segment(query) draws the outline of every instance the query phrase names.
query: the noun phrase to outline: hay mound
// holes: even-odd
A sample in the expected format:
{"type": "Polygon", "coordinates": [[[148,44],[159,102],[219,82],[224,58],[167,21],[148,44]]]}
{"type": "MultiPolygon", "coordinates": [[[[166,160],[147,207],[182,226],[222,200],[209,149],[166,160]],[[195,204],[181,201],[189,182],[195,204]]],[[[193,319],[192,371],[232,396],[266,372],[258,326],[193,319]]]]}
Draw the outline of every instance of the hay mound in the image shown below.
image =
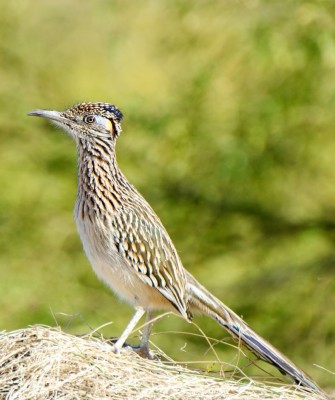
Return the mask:
{"type": "Polygon", "coordinates": [[[114,354],[108,343],[89,336],[81,338],[67,334],[58,329],[39,326],[34,326],[30,328],[7,333],[0,334],[0,398],[8,400],[61,399],[176,399],[239,399],[285,399],[289,400],[304,399],[321,399],[320,395],[311,395],[296,387],[283,387],[267,386],[249,381],[224,380],[203,376],[177,365],[167,365],[161,362],[142,359],[131,351],[114,354]]]}

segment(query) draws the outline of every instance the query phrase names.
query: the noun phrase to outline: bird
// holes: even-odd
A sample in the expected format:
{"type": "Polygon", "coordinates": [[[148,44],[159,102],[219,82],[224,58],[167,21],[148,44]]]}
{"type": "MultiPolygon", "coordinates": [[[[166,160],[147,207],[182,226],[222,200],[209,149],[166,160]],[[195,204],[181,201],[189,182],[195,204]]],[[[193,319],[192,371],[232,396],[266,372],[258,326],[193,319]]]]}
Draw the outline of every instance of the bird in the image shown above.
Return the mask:
{"type": "Polygon", "coordinates": [[[107,284],[120,298],[125,300],[134,307],[135,312],[129,323],[114,345],[114,352],[120,352],[134,328],[145,313],[147,322],[143,331],[140,347],[147,354],[154,310],[167,310],[177,312],[187,321],[191,321],[194,314],[204,314],[212,318],[235,338],[238,342],[243,344],[259,358],[274,366],[284,375],[297,384],[312,391],[322,392],[317,383],[276,348],[258,334],[240,317],[205,288],[185,269],[174,245],[164,226],[149,204],[123,174],[118,166],[115,149],[117,140],[122,130],[121,124],[123,113],[113,104],[101,102],[82,102],[62,111],[40,109],[29,112],[28,115],[46,118],[69,134],[75,140],[78,157],[78,188],[74,211],[74,217],[84,250],[98,278],[107,284]]]}

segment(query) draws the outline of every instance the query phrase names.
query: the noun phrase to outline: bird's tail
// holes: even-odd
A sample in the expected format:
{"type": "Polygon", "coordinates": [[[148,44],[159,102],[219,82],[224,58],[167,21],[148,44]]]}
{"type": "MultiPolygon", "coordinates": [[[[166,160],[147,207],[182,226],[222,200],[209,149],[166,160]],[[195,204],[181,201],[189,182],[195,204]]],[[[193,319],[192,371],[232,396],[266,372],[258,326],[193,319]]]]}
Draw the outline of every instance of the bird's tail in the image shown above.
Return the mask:
{"type": "Polygon", "coordinates": [[[190,295],[190,300],[191,309],[206,314],[215,320],[231,334],[235,338],[243,344],[257,356],[263,360],[275,366],[279,371],[293,380],[300,385],[322,393],[321,389],[318,386],[312,379],[285,356],[268,342],[251,329],[241,318],[214,296],[206,289],[201,285],[196,280],[192,275],[187,273],[188,291],[190,295]]]}

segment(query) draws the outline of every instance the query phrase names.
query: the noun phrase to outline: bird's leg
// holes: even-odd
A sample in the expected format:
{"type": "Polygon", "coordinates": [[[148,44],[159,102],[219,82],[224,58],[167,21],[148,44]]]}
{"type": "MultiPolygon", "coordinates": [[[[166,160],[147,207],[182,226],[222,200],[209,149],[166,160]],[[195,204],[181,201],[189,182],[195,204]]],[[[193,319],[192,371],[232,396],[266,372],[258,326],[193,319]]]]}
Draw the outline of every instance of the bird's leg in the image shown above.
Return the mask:
{"type": "Polygon", "coordinates": [[[146,311],[142,308],[137,308],[135,313],[125,329],[117,341],[114,345],[114,352],[119,353],[129,335],[130,335],[134,328],[145,312],[146,311]]]}
{"type": "Polygon", "coordinates": [[[137,354],[143,358],[152,359],[156,359],[157,357],[150,351],[149,346],[149,339],[153,323],[152,321],[153,315],[153,311],[148,309],[146,317],[146,322],[144,326],[140,345],[138,346],[132,346],[132,348],[137,354]]]}
{"type": "Polygon", "coordinates": [[[153,323],[152,321],[153,315],[153,311],[148,309],[146,317],[146,322],[144,327],[143,330],[140,347],[137,353],[144,358],[147,358],[152,359],[153,357],[149,349],[149,339],[153,323]]]}

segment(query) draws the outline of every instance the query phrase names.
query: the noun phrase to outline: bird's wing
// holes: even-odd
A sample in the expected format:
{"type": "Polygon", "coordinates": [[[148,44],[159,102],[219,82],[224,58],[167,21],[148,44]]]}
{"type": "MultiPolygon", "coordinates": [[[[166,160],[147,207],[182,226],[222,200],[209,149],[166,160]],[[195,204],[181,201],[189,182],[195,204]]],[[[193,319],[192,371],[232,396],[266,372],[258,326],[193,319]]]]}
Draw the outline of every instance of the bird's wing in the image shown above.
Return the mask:
{"type": "Polygon", "coordinates": [[[119,253],[127,259],[132,268],[137,272],[140,279],[147,284],[157,289],[165,298],[169,300],[178,311],[186,318],[190,318],[187,303],[185,297],[186,278],[185,271],[175,248],[168,234],[160,221],[154,212],[150,209],[141,209],[141,214],[135,208],[127,207],[115,214],[113,221],[115,234],[114,239],[115,244],[119,253]]]}

